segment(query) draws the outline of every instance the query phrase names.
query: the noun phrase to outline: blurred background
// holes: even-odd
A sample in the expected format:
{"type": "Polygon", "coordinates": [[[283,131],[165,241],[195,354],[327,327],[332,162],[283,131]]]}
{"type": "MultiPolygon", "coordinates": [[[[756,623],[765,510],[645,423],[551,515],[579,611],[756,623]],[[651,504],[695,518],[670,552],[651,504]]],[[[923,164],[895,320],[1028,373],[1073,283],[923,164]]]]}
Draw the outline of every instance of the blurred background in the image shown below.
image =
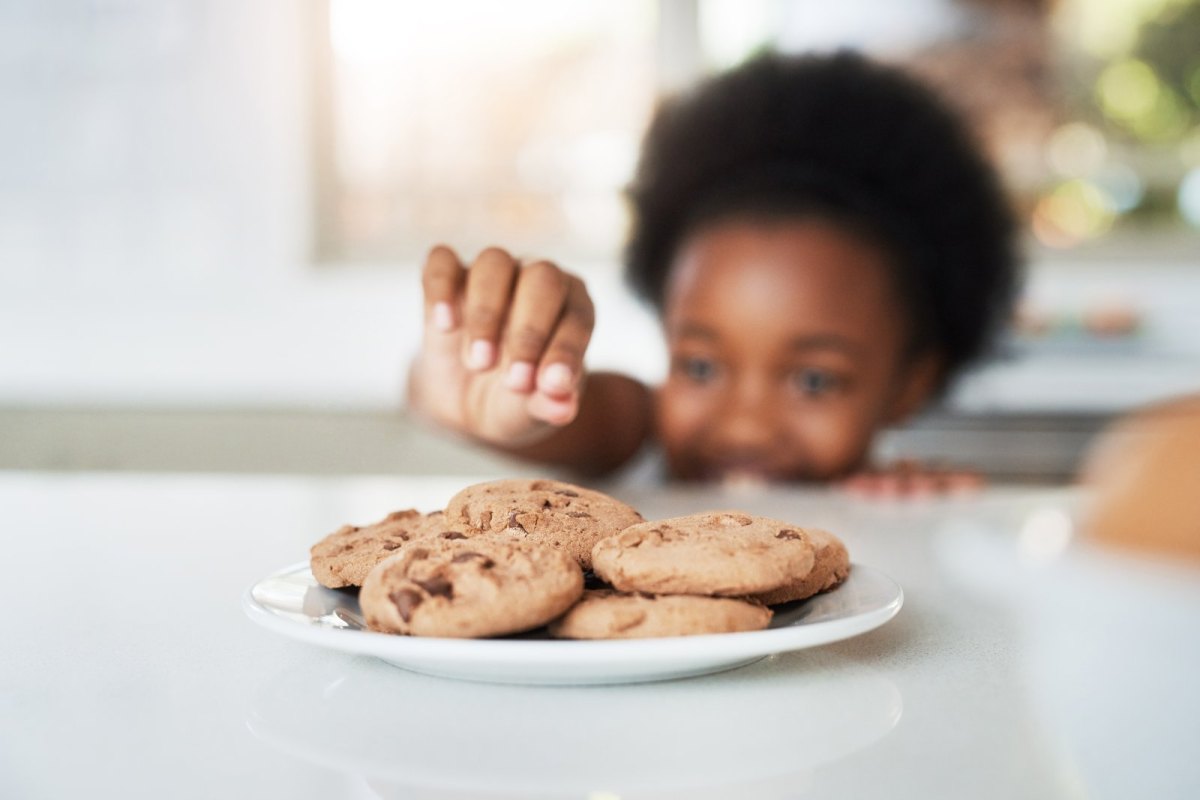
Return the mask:
{"type": "Polygon", "coordinates": [[[419,259],[442,240],[469,254],[490,243],[553,259],[585,276],[599,307],[591,364],[657,381],[665,363],[652,317],[625,294],[618,273],[627,216],[621,192],[632,173],[639,139],[658,98],[767,47],[790,52],[851,48],[910,67],[967,113],[1003,172],[1025,224],[1029,273],[1021,308],[999,355],[964,380],[945,404],[881,443],[881,456],[935,457],[979,467],[997,479],[1054,483],[1069,479],[1097,429],[1129,408],[1200,388],[1200,0],[572,0],[393,2],[384,0],[0,0],[0,468],[313,472],[481,472],[498,466],[494,458],[410,424],[400,412],[405,364],[416,345],[420,319],[419,259]]]}

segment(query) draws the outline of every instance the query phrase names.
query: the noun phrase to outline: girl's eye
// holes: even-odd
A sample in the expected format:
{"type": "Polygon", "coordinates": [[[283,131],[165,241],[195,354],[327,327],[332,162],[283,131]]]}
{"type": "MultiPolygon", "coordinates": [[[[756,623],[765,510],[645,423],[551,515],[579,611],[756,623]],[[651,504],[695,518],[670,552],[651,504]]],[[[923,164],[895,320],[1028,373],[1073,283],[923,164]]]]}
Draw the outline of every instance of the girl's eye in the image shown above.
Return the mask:
{"type": "Polygon", "coordinates": [[[693,382],[698,383],[705,383],[713,379],[716,369],[714,362],[705,358],[692,357],[681,359],[679,363],[679,368],[683,375],[693,382]]]}
{"type": "Polygon", "coordinates": [[[842,380],[834,374],[826,370],[808,368],[795,371],[792,375],[791,380],[794,387],[803,394],[809,396],[821,396],[841,388],[842,380]]]}

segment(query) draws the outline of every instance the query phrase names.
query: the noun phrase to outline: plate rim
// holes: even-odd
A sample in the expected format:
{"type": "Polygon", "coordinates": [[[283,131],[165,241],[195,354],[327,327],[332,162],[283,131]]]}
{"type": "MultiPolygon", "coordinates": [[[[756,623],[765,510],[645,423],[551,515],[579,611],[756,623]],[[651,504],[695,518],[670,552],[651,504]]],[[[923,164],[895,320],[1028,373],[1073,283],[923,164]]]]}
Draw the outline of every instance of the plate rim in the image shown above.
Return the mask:
{"type": "Polygon", "coordinates": [[[254,596],[254,590],[266,581],[310,570],[306,560],[275,571],[252,584],[242,594],[242,609],[253,622],[287,637],[342,651],[371,655],[395,662],[407,659],[448,661],[509,666],[535,661],[542,668],[553,665],[592,664],[598,660],[630,662],[652,667],[655,661],[677,662],[681,659],[700,658],[732,661],[819,646],[845,640],[882,626],[898,614],[904,603],[904,592],[899,583],[878,569],[853,562],[850,575],[864,572],[891,585],[895,592],[887,603],[847,617],[752,631],[638,639],[582,640],[472,639],[402,636],[364,630],[334,629],[288,618],[263,605],[254,596]]]}

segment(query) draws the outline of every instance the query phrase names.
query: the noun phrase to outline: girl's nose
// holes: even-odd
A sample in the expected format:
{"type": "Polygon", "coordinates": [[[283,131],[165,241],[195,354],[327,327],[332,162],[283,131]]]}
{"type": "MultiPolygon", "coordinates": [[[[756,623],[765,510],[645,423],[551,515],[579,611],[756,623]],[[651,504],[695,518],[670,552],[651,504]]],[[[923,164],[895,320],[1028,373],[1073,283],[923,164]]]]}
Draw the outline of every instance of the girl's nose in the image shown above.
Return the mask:
{"type": "Polygon", "coordinates": [[[767,387],[755,380],[744,380],[738,382],[731,390],[716,424],[718,442],[736,452],[761,451],[769,448],[777,439],[777,415],[767,387]]]}

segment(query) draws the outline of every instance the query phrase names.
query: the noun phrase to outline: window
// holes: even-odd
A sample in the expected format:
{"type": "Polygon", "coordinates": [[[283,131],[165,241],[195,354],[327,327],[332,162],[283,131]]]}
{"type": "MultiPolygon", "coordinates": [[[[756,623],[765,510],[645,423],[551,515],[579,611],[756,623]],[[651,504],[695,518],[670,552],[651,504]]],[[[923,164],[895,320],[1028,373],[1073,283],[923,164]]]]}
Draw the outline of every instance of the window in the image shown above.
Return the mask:
{"type": "Polygon", "coordinates": [[[1055,19],[1054,34],[1063,68],[1061,122],[1048,136],[1044,145],[1046,172],[1031,214],[1032,231],[1041,243],[1067,249],[1104,239],[1107,235],[1145,231],[1190,242],[1183,251],[1194,257],[1197,245],[1195,230],[1200,228],[1200,48],[1200,3],[1195,0],[1131,0],[1111,4],[1066,0],[1055,19]]]}
{"type": "Polygon", "coordinates": [[[623,235],[627,220],[620,190],[633,173],[639,139],[651,111],[655,88],[655,4],[605,0],[509,0],[503,3],[451,0],[434,3],[398,3],[387,0],[329,0],[327,14],[324,102],[318,106],[319,257],[346,261],[412,259],[442,239],[468,252],[496,242],[517,251],[549,256],[611,256],[623,235]]]}
{"type": "Polygon", "coordinates": [[[615,261],[628,223],[622,190],[633,173],[639,140],[659,93],[739,62],[763,46],[793,52],[851,47],[908,67],[939,88],[971,117],[1010,184],[1034,241],[1057,253],[1114,245],[1123,235],[1154,230],[1156,243],[1184,241],[1183,253],[1194,246],[1200,226],[1200,55],[1200,0],[1129,0],[1103,4],[1088,0],[852,0],[508,0],[441,0],[437,3],[399,3],[388,0],[326,0],[317,28],[317,260],[335,262],[413,260],[439,240],[469,252],[494,242],[524,254],[574,261],[615,261]]]}

